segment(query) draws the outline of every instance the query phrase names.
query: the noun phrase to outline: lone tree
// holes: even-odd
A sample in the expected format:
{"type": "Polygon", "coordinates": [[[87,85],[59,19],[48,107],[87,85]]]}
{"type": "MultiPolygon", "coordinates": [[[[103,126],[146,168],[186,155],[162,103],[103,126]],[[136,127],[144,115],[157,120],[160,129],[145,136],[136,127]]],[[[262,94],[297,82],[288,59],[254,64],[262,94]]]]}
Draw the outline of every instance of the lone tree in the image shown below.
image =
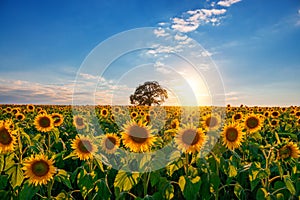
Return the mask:
{"type": "Polygon", "coordinates": [[[168,97],[167,90],[163,89],[159,84],[158,82],[154,81],[149,81],[151,82],[145,82],[143,85],[139,85],[136,89],[134,93],[135,94],[130,95],[130,98],[131,104],[138,105],[146,105],[151,106],[152,104],[157,105],[161,105],[168,97]]]}

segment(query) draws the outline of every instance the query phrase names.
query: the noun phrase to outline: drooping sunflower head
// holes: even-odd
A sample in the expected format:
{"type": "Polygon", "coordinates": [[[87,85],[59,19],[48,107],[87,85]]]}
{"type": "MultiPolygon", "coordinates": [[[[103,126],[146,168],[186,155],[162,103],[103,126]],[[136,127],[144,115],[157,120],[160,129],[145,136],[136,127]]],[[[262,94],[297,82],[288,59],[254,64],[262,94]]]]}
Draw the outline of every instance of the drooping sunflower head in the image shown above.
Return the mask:
{"type": "Polygon", "coordinates": [[[11,123],[10,121],[2,121],[1,119],[0,124],[0,153],[4,153],[13,151],[16,143],[16,138],[13,131],[10,129],[11,123]]]}
{"type": "Polygon", "coordinates": [[[219,128],[221,123],[221,119],[219,115],[215,114],[210,114],[206,115],[203,119],[202,123],[202,127],[206,130],[215,130],[219,128]]]}
{"type": "Polygon", "coordinates": [[[51,115],[45,114],[40,114],[38,115],[37,115],[34,121],[34,124],[37,130],[43,132],[47,132],[51,131],[54,127],[54,123],[52,118],[51,115]]]}
{"type": "Polygon", "coordinates": [[[108,133],[108,134],[102,136],[101,141],[101,146],[102,150],[108,154],[113,154],[117,149],[120,145],[120,139],[116,134],[112,133],[108,133]]]}
{"type": "Polygon", "coordinates": [[[190,124],[185,125],[184,124],[182,128],[179,128],[178,133],[175,138],[175,142],[180,150],[184,152],[191,153],[199,152],[204,145],[206,141],[206,136],[201,128],[198,128],[193,125],[189,123],[190,124]]]}
{"type": "Polygon", "coordinates": [[[57,126],[55,127],[59,126],[63,123],[64,119],[62,115],[58,113],[52,113],[51,116],[53,120],[54,124],[54,126],[57,126]]]}
{"type": "Polygon", "coordinates": [[[146,126],[147,122],[143,123],[141,119],[138,123],[134,121],[129,122],[127,123],[123,126],[122,139],[124,146],[130,149],[131,151],[136,152],[145,152],[150,150],[155,140],[154,136],[152,135],[152,131],[150,126],[146,126]]]}
{"type": "Polygon", "coordinates": [[[246,129],[249,133],[253,133],[261,129],[261,128],[263,124],[263,120],[262,116],[253,114],[251,114],[247,115],[244,119],[244,125],[246,129]]]}
{"type": "Polygon", "coordinates": [[[298,146],[296,146],[298,145],[292,142],[289,142],[289,143],[279,149],[279,156],[281,159],[294,158],[299,158],[300,156],[300,151],[298,146]]]}
{"type": "Polygon", "coordinates": [[[240,127],[238,123],[232,123],[225,126],[223,131],[221,135],[222,135],[222,137],[223,145],[224,145],[229,149],[234,150],[234,149],[239,147],[244,138],[244,132],[242,132],[242,128],[240,127]]]}
{"type": "Polygon", "coordinates": [[[73,150],[74,148],[74,152],[80,160],[85,160],[92,159],[95,152],[97,152],[97,146],[95,145],[90,137],[81,135],[77,135],[75,139],[73,140],[71,146],[73,150]]]}
{"type": "Polygon", "coordinates": [[[73,120],[73,124],[76,128],[76,129],[80,130],[85,128],[86,126],[86,125],[85,121],[83,117],[79,115],[75,115],[77,116],[74,116],[73,120]]]}
{"type": "Polygon", "coordinates": [[[26,178],[29,178],[29,183],[35,185],[35,186],[40,185],[44,185],[53,178],[54,175],[56,171],[56,167],[55,169],[54,164],[53,158],[49,159],[45,156],[42,154],[34,156],[33,155],[25,160],[24,163],[23,169],[25,173],[24,174],[26,178]]]}

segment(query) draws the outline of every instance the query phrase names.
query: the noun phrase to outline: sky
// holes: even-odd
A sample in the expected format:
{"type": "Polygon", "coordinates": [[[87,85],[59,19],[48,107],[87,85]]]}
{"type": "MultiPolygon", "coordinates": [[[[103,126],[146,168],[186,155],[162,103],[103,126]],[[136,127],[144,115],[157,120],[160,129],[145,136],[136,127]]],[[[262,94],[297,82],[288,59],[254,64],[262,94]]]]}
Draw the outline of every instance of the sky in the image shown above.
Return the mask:
{"type": "Polygon", "coordinates": [[[0,104],[73,104],[128,104],[130,96],[138,85],[146,81],[156,80],[169,91],[169,98],[164,105],[194,105],[229,104],[237,106],[241,104],[252,106],[281,106],[300,105],[300,36],[300,1],[292,0],[191,0],[125,0],[95,1],[64,0],[29,1],[1,0],[0,8],[0,104]],[[140,45],[147,48],[135,49],[140,45]]]}

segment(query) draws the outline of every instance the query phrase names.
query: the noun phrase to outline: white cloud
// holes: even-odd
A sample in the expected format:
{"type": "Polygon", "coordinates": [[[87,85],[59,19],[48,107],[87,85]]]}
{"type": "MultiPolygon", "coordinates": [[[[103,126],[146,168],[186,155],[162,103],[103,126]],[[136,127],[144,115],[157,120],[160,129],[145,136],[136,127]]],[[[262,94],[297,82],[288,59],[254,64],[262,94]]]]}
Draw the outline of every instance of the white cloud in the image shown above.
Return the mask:
{"type": "Polygon", "coordinates": [[[222,0],[224,1],[220,1],[216,4],[218,5],[226,7],[229,7],[233,4],[240,2],[242,0],[222,0]]]}
{"type": "Polygon", "coordinates": [[[300,10],[299,8],[298,13],[300,16],[300,10]]]}
{"type": "Polygon", "coordinates": [[[198,9],[196,10],[190,10],[185,13],[184,14],[182,18],[180,18],[176,17],[172,19],[172,25],[171,27],[175,30],[182,32],[188,32],[195,31],[200,25],[209,24],[215,25],[219,25],[222,17],[226,12],[226,9],[198,9]]]}
{"type": "Polygon", "coordinates": [[[154,65],[156,71],[157,71],[163,74],[169,74],[173,72],[165,66],[166,65],[159,61],[156,61],[154,65]]]}
{"type": "Polygon", "coordinates": [[[154,30],[154,34],[158,37],[164,37],[169,35],[170,34],[166,33],[166,31],[160,27],[159,28],[154,30]]]}

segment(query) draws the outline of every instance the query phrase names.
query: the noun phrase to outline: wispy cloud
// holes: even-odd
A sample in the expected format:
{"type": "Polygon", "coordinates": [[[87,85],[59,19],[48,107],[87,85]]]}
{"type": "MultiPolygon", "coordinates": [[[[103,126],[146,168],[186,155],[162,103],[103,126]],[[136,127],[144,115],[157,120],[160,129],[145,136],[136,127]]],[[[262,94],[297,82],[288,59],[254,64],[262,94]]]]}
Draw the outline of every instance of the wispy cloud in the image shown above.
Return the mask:
{"type": "Polygon", "coordinates": [[[242,0],[222,0],[224,1],[220,1],[216,4],[218,5],[226,7],[229,7],[233,4],[240,2],[242,0]]]}
{"type": "Polygon", "coordinates": [[[226,9],[198,9],[196,10],[190,10],[183,14],[182,17],[176,17],[172,19],[172,24],[171,28],[178,31],[183,32],[188,32],[195,31],[200,25],[209,24],[215,25],[219,25],[223,15],[226,13],[226,9]]]}

